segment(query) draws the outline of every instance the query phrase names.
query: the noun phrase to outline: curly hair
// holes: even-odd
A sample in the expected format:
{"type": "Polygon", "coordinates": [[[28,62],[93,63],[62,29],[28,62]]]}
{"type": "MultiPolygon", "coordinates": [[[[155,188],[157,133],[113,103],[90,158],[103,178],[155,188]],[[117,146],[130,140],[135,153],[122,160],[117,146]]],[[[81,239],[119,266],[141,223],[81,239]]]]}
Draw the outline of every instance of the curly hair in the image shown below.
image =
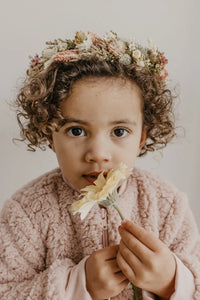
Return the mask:
{"type": "Polygon", "coordinates": [[[62,115],[60,107],[61,102],[69,96],[72,87],[75,82],[86,77],[92,77],[96,78],[103,77],[109,77],[127,79],[135,83],[140,88],[143,99],[143,124],[147,130],[147,141],[141,150],[140,157],[148,152],[164,148],[167,144],[176,135],[173,108],[175,95],[151,73],[146,69],[133,64],[127,65],[123,65],[118,62],[103,61],[93,57],[92,58],[79,60],[78,62],[53,62],[45,71],[36,73],[27,79],[20,91],[15,102],[17,106],[17,118],[20,128],[21,141],[28,141],[28,149],[34,152],[36,147],[45,150],[49,140],[51,140],[53,131],[58,130],[66,122],[62,115]]]}

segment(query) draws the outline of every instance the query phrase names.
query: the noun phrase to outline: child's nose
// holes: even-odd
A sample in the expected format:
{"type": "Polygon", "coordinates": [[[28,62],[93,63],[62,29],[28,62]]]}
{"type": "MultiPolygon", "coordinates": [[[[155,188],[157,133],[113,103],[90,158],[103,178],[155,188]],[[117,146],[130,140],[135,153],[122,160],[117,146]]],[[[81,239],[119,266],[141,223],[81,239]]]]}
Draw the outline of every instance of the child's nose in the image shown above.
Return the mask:
{"type": "Polygon", "coordinates": [[[94,139],[88,146],[88,148],[85,154],[85,160],[88,162],[94,162],[98,163],[105,162],[109,162],[111,159],[111,150],[107,142],[101,139],[94,139]]]}

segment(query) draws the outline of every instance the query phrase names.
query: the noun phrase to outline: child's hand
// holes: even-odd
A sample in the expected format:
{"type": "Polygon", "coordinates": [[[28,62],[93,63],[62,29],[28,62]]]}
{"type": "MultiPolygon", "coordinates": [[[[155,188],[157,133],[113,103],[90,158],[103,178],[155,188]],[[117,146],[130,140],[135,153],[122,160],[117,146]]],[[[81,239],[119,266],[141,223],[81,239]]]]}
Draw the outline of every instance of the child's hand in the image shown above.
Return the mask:
{"type": "Polygon", "coordinates": [[[129,282],[123,274],[117,265],[116,261],[116,257],[119,249],[119,244],[114,246],[106,247],[106,248],[99,250],[95,252],[87,259],[86,264],[86,281],[87,289],[93,299],[103,299],[115,296],[119,294],[127,285],[129,282]]]}
{"type": "Polygon", "coordinates": [[[151,233],[130,221],[125,221],[119,229],[121,239],[117,256],[117,264],[127,278],[136,286],[153,293],[167,300],[172,294],[174,290],[174,285],[176,268],[176,264],[174,256],[164,243],[163,243],[151,233]]]}

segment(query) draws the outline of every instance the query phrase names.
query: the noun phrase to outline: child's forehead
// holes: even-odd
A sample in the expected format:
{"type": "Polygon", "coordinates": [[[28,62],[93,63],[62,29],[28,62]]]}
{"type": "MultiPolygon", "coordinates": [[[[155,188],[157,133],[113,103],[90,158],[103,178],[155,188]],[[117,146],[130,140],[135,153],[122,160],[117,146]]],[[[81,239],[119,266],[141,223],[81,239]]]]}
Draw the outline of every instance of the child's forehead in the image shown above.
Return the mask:
{"type": "Polygon", "coordinates": [[[99,93],[111,92],[114,96],[114,92],[118,94],[123,91],[123,93],[137,94],[139,96],[138,97],[142,98],[142,93],[139,87],[134,81],[127,78],[119,77],[96,77],[90,76],[92,77],[86,77],[79,80],[74,83],[71,88],[70,95],[76,96],[75,95],[83,92],[84,91],[88,91],[86,92],[91,93],[98,90],[98,94],[99,93]]]}
{"type": "Polygon", "coordinates": [[[107,122],[113,122],[117,119],[118,120],[132,120],[132,116],[136,116],[142,112],[142,104],[139,88],[134,84],[130,81],[121,80],[121,79],[112,78],[100,79],[91,78],[87,79],[81,80],[75,83],[70,95],[65,100],[61,105],[62,114],[65,118],[70,119],[79,120],[81,117],[84,121],[89,118],[91,121],[95,121],[95,119],[101,120],[107,122]]]}

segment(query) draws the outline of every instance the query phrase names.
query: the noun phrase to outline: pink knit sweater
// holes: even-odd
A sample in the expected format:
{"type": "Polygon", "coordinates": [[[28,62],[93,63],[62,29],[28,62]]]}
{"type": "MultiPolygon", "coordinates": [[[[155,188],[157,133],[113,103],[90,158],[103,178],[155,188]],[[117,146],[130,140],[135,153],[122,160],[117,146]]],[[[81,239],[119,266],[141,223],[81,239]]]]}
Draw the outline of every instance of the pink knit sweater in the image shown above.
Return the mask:
{"type": "MultiPolygon", "coordinates": [[[[64,181],[60,170],[56,169],[33,181],[15,193],[11,199],[6,202],[1,214],[0,227],[0,300],[18,299],[37,300],[51,299],[56,300],[92,300],[86,289],[84,268],[87,257],[95,251],[105,246],[119,243],[120,239],[118,228],[121,221],[119,215],[112,206],[106,209],[95,205],[82,223],[79,215],[71,215],[71,204],[77,200],[79,192],[74,189],[64,181]]],[[[176,292],[170,299],[183,300],[200,299],[200,241],[197,227],[195,223],[185,195],[179,191],[173,186],[160,178],[145,171],[135,169],[121,189],[118,204],[126,219],[129,219],[155,234],[173,251],[177,258],[176,292]],[[186,279],[184,285],[181,277],[182,271],[186,279]],[[194,290],[193,296],[189,293],[194,290]]],[[[126,289],[113,299],[118,300],[123,299],[128,300],[133,298],[132,288],[129,284],[126,289]]],[[[141,299],[155,299],[153,294],[138,290],[141,299]]]]}

